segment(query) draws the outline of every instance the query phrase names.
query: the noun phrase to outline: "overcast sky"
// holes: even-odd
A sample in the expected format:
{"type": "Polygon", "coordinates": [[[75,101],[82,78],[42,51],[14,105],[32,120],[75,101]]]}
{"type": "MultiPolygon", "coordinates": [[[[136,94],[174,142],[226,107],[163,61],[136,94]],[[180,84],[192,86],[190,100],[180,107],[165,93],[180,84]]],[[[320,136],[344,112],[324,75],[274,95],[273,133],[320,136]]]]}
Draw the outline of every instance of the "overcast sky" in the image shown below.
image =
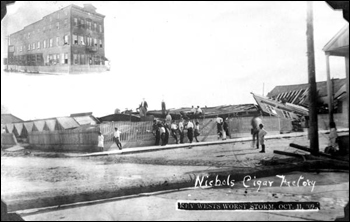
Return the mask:
{"type": "MultiPolygon", "coordinates": [[[[308,83],[306,48],[306,2],[92,2],[98,12],[105,15],[105,37],[106,57],[111,60],[111,72],[103,74],[75,75],[38,75],[8,74],[1,72],[1,102],[15,115],[25,120],[67,115],[78,112],[92,112],[98,117],[113,113],[114,109],[136,108],[143,98],[149,103],[149,109],[160,109],[163,98],[169,108],[187,107],[192,105],[208,106],[255,103],[250,92],[260,94],[269,92],[277,85],[308,83]]],[[[1,56],[6,58],[6,43],[5,36],[21,29],[25,26],[39,20],[46,15],[70,4],[83,6],[84,2],[18,2],[8,8],[8,13],[1,25],[1,56]]],[[[314,2],[314,25],[316,76],[317,82],[326,80],[325,56],[322,48],[338,31],[348,23],[343,19],[341,11],[334,11],[324,2],[314,2]]],[[[331,57],[331,72],[333,78],[345,78],[345,62],[343,58],[331,57]]]]}

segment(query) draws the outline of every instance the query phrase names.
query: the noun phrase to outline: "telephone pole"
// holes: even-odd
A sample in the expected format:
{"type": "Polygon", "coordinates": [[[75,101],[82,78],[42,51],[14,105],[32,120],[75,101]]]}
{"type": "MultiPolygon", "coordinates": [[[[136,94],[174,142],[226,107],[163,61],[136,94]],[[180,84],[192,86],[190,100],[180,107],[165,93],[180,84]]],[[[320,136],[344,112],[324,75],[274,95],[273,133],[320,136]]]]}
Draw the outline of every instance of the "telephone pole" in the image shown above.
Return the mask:
{"type": "Polygon", "coordinates": [[[310,125],[309,134],[311,154],[317,156],[319,155],[318,127],[317,110],[317,90],[315,70],[314,48],[313,29],[313,10],[312,1],[307,1],[307,47],[308,65],[308,69],[309,87],[310,87],[308,99],[309,101],[309,109],[310,125]]]}

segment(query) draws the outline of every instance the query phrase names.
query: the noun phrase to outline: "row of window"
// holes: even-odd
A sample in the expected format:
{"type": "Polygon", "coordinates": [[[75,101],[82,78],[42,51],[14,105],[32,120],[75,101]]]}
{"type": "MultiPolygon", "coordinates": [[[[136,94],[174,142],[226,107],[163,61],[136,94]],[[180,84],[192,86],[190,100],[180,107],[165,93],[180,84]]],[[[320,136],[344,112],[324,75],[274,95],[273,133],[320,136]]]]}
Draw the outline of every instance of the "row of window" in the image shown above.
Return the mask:
{"type": "MultiPolygon", "coordinates": [[[[62,41],[60,41],[60,37],[52,38],[47,40],[43,40],[43,42],[39,41],[35,43],[28,44],[27,47],[27,51],[29,51],[44,48],[51,48],[55,46],[65,45],[69,45],[69,35],[64,35],[62,41]]],[[[72,42],[73,45],[82,45],[93,46],[103,48],[103,43],[101,39],[98,39],[89,37],[73,35],[72,42]]],[[[26,50],[26,46],[17,46],[17,52],[21,52],[26,50]]]]}
{"type": "MultiPolygon", "coordinates": [[[[8,59],[9,65],[37,66],[41,66],[45,65],[48,66],[62,64],[68,64],[69,62],[69,54],[67,53],[55,54],[50,54],[46,56],[45,61],[42,53],[37,53],[39,54],[32,54],[17,56],[13,56],[8,59]]],[[[85,64],[94,65],[103,65],[105,64],[104,60],[102,56],[89,55],[85,54],[73,54],[72,61],[71,59],[71,64],[78,65],[87,65],[85,64]]]]}
{"type": "Polygon", "coordinates": [[[88,30],[90,30],[102,33],[103,31],[102,26],[103,25],[99,24],[83,19],[79,18],[75,18],[73,19],[74,21],[74,25],[75,27],[84,28],[88,30]]]}
{"type": "Polygon", "coordinates": [[[80,45],[85,46],[83,45],[98,47],[103,48],[103,44],[101,39],[91,38],[93,37],[87,37],[83,36],[73,35],[72,38],[72,44],[75,45],[80,45]]]}
{"type": "MultiPolygon", "coordinates": [[[[103,33],[103,29],[101,24],[94,23],[90,21],[86,21],[83,19],[74,18],[74,26],[81,28],[85,28],[88,30],[90,30],[98,32],[103,33]]],[[[42,29],[42,33],[43,32],[54,30],[59,30],[61,25],[59,21],[55,23],[54,28],[51,23],[48,27],[44,26],[42,29]]],[[[33,35],[35,34],[35,30],[31,31],[33,32],[28,32],[27,34],[23,34],[23,38],[25,39],[25,38],[29,39],[31,37],[31,33],[33,35]]],[[[65,19],[63,25],[65,27],[66,27],[68,23],[68,19],[65,19]]],[[[37,32],[40,33],[41,31],[41,29],[37,29],[37,32]]],[[[16,41],[15,38],[14,40],[16,41]]]]}

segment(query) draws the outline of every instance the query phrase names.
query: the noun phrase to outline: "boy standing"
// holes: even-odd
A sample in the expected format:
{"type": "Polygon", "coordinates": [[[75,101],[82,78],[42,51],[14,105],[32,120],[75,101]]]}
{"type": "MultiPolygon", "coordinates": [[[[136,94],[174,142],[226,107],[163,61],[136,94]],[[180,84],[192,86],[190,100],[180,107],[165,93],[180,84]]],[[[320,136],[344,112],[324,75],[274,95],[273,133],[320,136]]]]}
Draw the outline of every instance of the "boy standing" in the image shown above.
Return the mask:
{"type": "Polygon", "coordinates": [[[104,137],[101,132],[98,132],[98,147],[101,152],[105,151],[104,150],[104,137]]]}
{"type": "Polygon", "coordinates": [[[120,136],[121,132],[119,131],[117,127],[115,127],[114,138],[114,140],[120,151],[121,149],[122,151],[122,145],[120,141],[120,136]]]}
{"type": "Polygon", "coordinates": [[[265,153],[265,136],[267,133],[268,132],[264,129],[262,128],[264,127],[263,124],[259,124],[259,129],[260,129],[258,134],[260,145],[261,143],[262,149],[260,152],[261,153],[265,153]]]}

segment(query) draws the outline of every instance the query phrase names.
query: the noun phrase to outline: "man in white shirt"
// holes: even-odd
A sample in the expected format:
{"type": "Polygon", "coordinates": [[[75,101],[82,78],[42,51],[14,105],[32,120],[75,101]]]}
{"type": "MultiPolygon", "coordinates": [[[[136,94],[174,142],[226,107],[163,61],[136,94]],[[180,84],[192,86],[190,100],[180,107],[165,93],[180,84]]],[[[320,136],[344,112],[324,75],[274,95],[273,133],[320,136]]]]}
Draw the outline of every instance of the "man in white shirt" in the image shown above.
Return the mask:
{"type": "Polygon", "coordinates": [[[100,131],[98,134],[98,147],[101,152],[105,151],[104,150],[104,137],[100,131]]]}
{"type": "Polygon", "coordinates": [[[194,114],[192,115],[196,114],[196,109],[193,105],[191,109],[191,114],[194,114]]]}
{"type": "Polygon", "coordinates": [[[122,145],[120,141],[120,136],[121,132],[119,131],[117,127],[115,127],[114,138],[114,140],[119,149],[122,150],[122,145]]]}
{"type": "Polygon", "coordinates": [[[183,142],[184,136],[184,125],[183,118],[181,118],[179,124],[178,123],[179,127],[180,141],[181,144],[185,142],[183,142]]]}
{"type": "Polygon", "coordinates": [[[202,111],[200,107],[198,106],[197,105],[196,114],[197,115],[201,115],[202,113],[202,111]]]}
{"type": "Polygon", "coordinates": [[[192,122],[189,120],[188,120],[186,128],[187,130],[187,135],[190,142],[191,144],[193,140],[193,130],[194,126],[192,122]]]}
{"type": "Polygon", "coordinates": [[[177,133],[176,132],[178,127],[177,126],[174,120],[171,125],[171,133],[173,138],[175,139],[176,143],[177,145],[178,143],[177,133]]]}
{"type": "Polygon", "coordinates": [[[217,115],[216,121],[217,125],[217,129],[218,139],[222,137],[223,123],[223,119],[217,115]]]}

